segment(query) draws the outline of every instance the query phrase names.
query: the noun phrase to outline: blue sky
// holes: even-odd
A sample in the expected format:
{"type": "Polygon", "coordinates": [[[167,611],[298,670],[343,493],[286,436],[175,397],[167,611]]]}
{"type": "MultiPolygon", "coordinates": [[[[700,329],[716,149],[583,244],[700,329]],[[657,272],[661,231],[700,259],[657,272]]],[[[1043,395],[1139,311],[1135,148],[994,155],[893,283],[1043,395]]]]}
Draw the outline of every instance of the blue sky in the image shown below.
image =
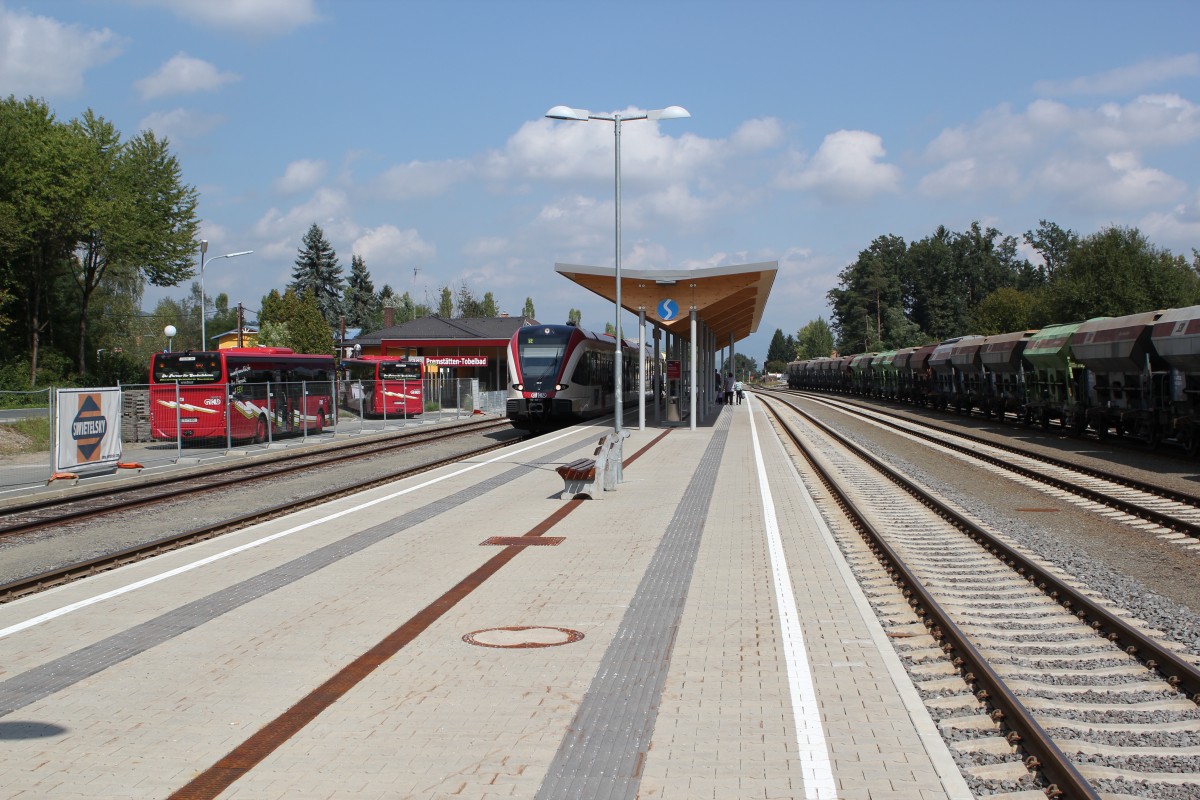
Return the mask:
{"type": "MultiPolygon", "coordinates": [[[[441,285],[493,292],[502,310],[516,315],[531,296],[541,321],[562,321],[570,307],[582,309],[584,326],[602,329],[613,307],[553,272],[555,261],[609,267],[614,262],[612,123],[551,122],[543,114],[558,103],[608,114],[683,105],[692,118],[622,126],[622,266],[627,269],[676,269],[778,260],[780,269],[759,331],[738,348],[762,362],[775,329],[790,333],[829,311],[825,297],[841,270],[879,234],[919,240],[940,225],[964,231],[975,219],[1016,237],[1047,219],[1086,236],[1110,224],[1139,227],[1155,245],[1189,256],[1200,241],[1200,4],[1181,2],[745,2],[264,0],[0,0],[0,94],[43,97],[64,121],[92,107],[128,136],[148,127],[169,139],[188,182],[200,191],[201,230],[212,255],[252,249],[255,254],[210,263],[204,288],[256,309],[264,293],[286,285],[305,230],[320,224],[347,274],[352,253],[363,256],[375,282],[435,302],[441,285]]],[[[183,297],[187,287],[147,290],[146,310],[163,296],[183,297]]]]}

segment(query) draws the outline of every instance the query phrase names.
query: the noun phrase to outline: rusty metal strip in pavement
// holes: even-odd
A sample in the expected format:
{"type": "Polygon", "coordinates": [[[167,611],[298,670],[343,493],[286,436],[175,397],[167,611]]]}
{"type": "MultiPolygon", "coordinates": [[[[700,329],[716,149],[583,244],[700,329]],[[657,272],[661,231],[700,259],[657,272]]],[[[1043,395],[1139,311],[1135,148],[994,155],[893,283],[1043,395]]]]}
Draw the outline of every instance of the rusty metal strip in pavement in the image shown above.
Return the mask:
{"type": "MultiPolygon", "coordinates": [[[[495,555],[452,588],[364,653],[213,765],[170,796],[170,800],[213,800],[389,659],[524,550],[522,546],[509,546],[495,555]]],[[[536,538],[552,528],[585,501],[573,498],[520,538],[536,538]]],[[[630,463],[663,438],[669,430],[654,439],[624,463],[630,463]]]]}

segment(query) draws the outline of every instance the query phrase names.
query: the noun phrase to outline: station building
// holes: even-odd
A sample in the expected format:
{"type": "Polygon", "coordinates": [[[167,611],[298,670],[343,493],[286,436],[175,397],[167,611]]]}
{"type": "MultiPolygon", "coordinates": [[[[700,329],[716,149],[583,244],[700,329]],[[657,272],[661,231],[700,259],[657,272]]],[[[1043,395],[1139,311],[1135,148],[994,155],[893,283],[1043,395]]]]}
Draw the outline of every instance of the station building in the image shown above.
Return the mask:
{"type": "Polygon", "coordinates": [[[521,316],[503,316],[486,318],[447,318],[431,315],[399,324],[392,323],[392,309],[385,309],[384,327],[378,331],[365,332],[343,342],[343,357],[352,357],[356,354],[424,358],[427,377],[437,376],[441,380],[477,380],[479,392],[507,391],[507,349],[513,335],[524,325],[537,324],[537,320],[521,316]]]}

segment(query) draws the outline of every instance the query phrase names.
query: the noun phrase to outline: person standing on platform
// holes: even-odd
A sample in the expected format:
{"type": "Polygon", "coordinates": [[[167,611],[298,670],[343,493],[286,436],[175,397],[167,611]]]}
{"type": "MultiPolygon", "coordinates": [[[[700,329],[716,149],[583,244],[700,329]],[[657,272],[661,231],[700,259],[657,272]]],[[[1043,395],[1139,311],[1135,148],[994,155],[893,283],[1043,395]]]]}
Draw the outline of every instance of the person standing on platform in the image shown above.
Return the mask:
{"type": "Polygon", "coordinates": [[[724,400],[726,405],[732,405],[734,400],[735,386],[734,378],[732,373],[727,373],[725,381],[725,395],[724,400]]]}
{"type": "Polygon", "coordinates": [[[743,398],[743,393],[744,389],[742,381],[735,381],[735,385],[736,401],[738,405],[742,404],[743,398]]]}
{"type": "Polygon", "coordinates": [[[719,370],[714,370],[715,382],[716,402],[721,405],[724,401],[723,381],[719,370]]]}

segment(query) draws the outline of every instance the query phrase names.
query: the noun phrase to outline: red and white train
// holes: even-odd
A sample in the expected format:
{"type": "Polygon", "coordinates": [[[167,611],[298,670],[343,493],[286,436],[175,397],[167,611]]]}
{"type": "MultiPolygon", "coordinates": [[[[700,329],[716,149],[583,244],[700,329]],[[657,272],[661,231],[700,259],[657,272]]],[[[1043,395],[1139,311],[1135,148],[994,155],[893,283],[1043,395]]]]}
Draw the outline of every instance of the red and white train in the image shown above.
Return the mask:
{"type": "MultiPolygon", "coordinates": [[[[597,334],[573,325],[531,325],[520,328],[511,339],[508,352],[509,386],[505,413],[515,427],[530,430],[545,430],[613,413],[615,408],[614,375],[615,337],[608,334],[597,334]]],[[[624,340],[622,352],[622,391],[624,407],[636,402],[640,385],[638,348],[636,343],[624,340]]]]}

